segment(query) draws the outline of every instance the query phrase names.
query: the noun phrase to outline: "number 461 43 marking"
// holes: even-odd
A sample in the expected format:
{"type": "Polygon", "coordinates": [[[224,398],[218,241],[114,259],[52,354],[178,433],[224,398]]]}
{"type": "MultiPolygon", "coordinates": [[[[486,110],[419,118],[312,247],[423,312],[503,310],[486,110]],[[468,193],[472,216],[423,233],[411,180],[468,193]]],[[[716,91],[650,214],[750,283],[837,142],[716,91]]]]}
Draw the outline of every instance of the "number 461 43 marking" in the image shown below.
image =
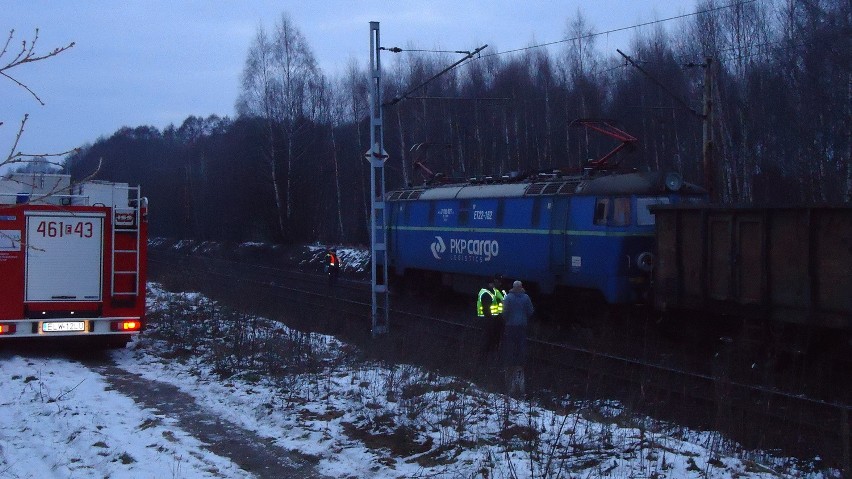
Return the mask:
{"type": "Polygon", "coordinates": [[[44,237],[57,237],[76,236],[82,238],[91,238],[93,235],[93,223],[88,221],[70,222],[41,221],[38,225],[36,231],[44,237]]]}

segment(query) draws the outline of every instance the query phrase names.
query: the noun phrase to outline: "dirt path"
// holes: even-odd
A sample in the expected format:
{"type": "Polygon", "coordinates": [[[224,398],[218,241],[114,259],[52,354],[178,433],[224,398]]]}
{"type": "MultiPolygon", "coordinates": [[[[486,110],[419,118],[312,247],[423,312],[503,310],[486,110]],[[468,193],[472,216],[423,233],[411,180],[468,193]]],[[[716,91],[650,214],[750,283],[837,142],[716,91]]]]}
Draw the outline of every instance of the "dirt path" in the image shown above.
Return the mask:
{"type": "Polygon", "coordinates": [[[169,384],[145,379],[118,367],[107,359],[83,361],[85,365],[102,375],[107,383],[117,391],[131,398],[141,407],[148,408],[177,421],[180,428],[202,441],[210,452],[229,459],[244,470],[261,478],[321,478],[326,477],[317,473],[310,459],[275,445],[273,440],[264,438],[233,423],[211,414],[198,406],[192,397],[169,384]]]}

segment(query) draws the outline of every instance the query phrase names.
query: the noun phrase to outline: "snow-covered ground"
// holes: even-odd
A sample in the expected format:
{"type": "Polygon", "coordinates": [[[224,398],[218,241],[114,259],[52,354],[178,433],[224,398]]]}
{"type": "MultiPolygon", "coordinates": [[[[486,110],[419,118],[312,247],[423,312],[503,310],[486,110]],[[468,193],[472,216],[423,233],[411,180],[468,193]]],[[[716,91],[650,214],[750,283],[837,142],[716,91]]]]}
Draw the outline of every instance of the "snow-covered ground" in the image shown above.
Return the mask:
{"type": "MultiPolygon", "coordinates": [[[[551,410],[486,391],[458,378],[442,377],[410,365],[377,364],[361,361],[357,350],[328,336],[297,333],[265,319],[229,313],[197,294],[172,294],[152,283],[149,296],[152,323],[147,331],[126,349],[110,353],[115,366],[152,382],[168,382],[194,398],[198,408],[314,460],[318,474],[342,478],[399,478],[403,477],[482,478],[598,478],[838,478],[839,471],[814,471],[807,464],[757,451],[745,451],[716,433],[694,431],[644,418],[629,417],[616,403],[582,403],[566,398],[560,411],[551,410]]],[[[111,386],[92,366],[61,355],[0,355],[0,478],[252,478],[229,459],[215,454],[173,418],[143,408],[111,386]]]]}
{"type": "Polygon", "coordinates": [[[264,264],[282,267],[312,269],[318,271],[323,269],[325,252],[329,249],[334,249],[339,257],[344,275],[354,279],[369,279],[370,271],[370,247],[313,243],[314,244],[287,247],[270,243],[246,242],[234,245],[214,241],[178,240],[158,237],[149,240],[149,248],[181,254],[227,258],[237,258],[242,261],[254,259],[264,264]]]}

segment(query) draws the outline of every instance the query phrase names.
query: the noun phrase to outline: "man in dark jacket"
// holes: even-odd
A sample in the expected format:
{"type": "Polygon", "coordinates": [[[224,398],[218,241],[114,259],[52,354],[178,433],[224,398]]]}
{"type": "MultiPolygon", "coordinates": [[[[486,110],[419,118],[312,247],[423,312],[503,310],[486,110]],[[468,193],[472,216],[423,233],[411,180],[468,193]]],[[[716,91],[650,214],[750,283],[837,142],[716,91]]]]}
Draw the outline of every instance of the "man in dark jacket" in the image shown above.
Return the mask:
{"type": "Polygon", "coordinates": [[[525,382],[523,366],[525,362],[527,345],[526,338],[529,319],[534,312],[533,304],[525,291],[521,281],[514,281],[513,286],[503,300],[503,317],[505,321],[505,330],[501,346],[501,355],[506,371],[506,385],[510,394],[517,393],[523,394],[525,389],[525,382]]]}

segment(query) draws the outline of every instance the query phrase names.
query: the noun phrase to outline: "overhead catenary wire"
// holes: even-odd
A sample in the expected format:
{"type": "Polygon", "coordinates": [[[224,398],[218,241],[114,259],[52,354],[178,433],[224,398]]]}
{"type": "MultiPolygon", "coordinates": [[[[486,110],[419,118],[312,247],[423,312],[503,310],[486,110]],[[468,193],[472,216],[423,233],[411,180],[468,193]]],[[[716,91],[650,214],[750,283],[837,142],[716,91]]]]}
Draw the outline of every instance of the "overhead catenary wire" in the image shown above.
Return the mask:
{"type": "Polygon", "coordinates": [[[741,0],[741,1],[717,7],[710,8],[703,10],[638,24],[622,27],[600,32],[596,32],[565,39],[508,50],[480,55],[482,58],[519,52],[537,48],[543,48],[562,43],[565,43],[619,32],[653,25],[661,23],[690,17],[739,6],[755,2],[759,0],[741,0]]]}
{"type": "Polygon", "coordinates": [[[382,105],[383,106],[387,106],[394,105],[402,100],[407,98],[411,93],[418,90],[445,73],[451,70],[465,61],[473,57],[489,46],[486,44],[470,52],[466,52],[466,55],[461,59],[431,77],[419,85],[411,89],[402,95],[382,105]]]}
{"type": "Polygon", "coordinates": [[[465,101],[510,101],[512,98],[504,97],[454,97],[432,96],[407,96],[407,99],[418,100],[442,100],[465,101]]]}
{"type": "Polygon", "coordinates": [[[646,71],[631,58],[627,55],[617,49],[618,53],[625,58],[625,60],[631,64],[667,93],[676,101],[696,116],[703,119],[706,116],[698,112],[690,106],[661,82],[646,71]]]}
{"type": "Polygon", "coordinates": [[[453,53],[465,54],[464,57],[409,91],[381,106],[388,106],[395,105],[404,99],[408,99],[410,94],[426,85],[442,75],[457,67],[465,65],[477,59],[520,52],[537,48],[543,48],[562,43],[571,42],[643,27],[704,14],[757,2],[759,0],[740,0],[740,1],[691,13],[673,16],[661,19],[579,36],[505,51],[485,54],[479,53],[489,45],[483,46],[472,51],[452,50],[403,49],[398,47],[380,47],[379,49],[395,53],[410,52],[453,53]]]}
{"type": "MultiPolygon", "coordinates": [[[[514,53],[539,48],[544,48],[558,44],[571,42],[620,32],[644,27],[666,22],[704,14],[756,2],[759,0],[743,0],[733,3],[690,13],[665,18],[604,31],[587,34],[555,41],[532,45],[525,47],[480,55],[476,58],[483,58],[514,53]]],[[[608,71],[623,67],[626,63],[607,70],[608,71]]],[[[464,65],[475,59],[471,58],[464,65]]]]}

